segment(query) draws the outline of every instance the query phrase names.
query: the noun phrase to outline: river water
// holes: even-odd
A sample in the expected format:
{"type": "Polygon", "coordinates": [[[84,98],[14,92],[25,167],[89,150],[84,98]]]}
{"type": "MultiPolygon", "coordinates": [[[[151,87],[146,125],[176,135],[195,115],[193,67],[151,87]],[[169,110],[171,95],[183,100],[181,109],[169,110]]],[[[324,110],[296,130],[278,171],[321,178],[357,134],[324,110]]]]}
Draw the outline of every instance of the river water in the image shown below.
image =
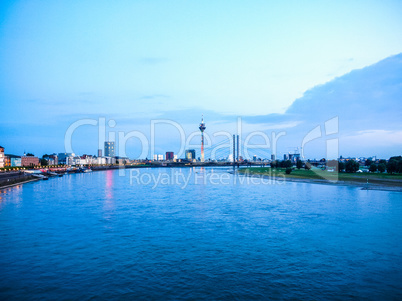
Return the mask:
{"type": "Polygon", "coordinates": [[[292,299],[314,300],[321,299],[337,299],[402,300],[402,194],[397,192],[369,191],[353,187],[284,182],[272,182],[229,174],[226,169],[200,168],[128,169],[123,177],[117,170],[77,174],[26,184],[0,192],[0,299],[58,300],[123,299],[163,300],[192,299],[237,299],[241,300],[292,299]]]}

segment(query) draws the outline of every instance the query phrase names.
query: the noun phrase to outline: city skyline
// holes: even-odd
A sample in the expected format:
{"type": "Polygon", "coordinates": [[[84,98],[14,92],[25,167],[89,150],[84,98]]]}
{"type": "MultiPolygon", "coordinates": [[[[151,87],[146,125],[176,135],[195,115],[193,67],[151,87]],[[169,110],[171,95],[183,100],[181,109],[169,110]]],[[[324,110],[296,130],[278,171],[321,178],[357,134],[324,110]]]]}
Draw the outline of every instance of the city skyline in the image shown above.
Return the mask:
{"type": "MultiPolygon", "coordinates": [[[[400,37],[402,22],[399,17],[402,5],[399,1],[373,2],[358,1],[354,2],[340,1],[335,4],[256,2],[245,4],[230,2],[197,4],[178,1],[176,7],[157,1],[152,3],[126,2],[111,4],[88,1],[74,4],[63,2],[3,2],[0,8],[0,66],[3,71],[0,77],[0,94],[2,110],[14,114],[5,114],[0,121],[0,143],[13,153],[21,153],[26,149],[36,153],[65,152],[64,139],[67,129],[77,120],[105,118],[116,125],[107,131],[139,131],[149,138],[151,120],[167,119],[179,123],[187,135],[193,134],[200,115],[205,114],[208,124],[207,135],[222,131],[236,134],[238,117],[242,118],[244,135],[254,131],[286,132],[278,151],[286,154],[288,148],[300,146],[303,137],[312,129],[333,117],[339,116],[339,154],[387,157],[397,155],[402,146],[401,123],[393,119],[402,112],[400,103],[401,61],[402,41],[400,37]],[[375,115],[363,107],[370,96],[370,106],[376,106],[375,115]],[[358,112],[353,116],[347,112],[353,109],[358,104],[358,112]],[[388,111],[381,107],[381,103],[394,109],[388,111]],[[337,97],[338,104],[330,98],[331,93],[337,97]],[[306,107],[313,108],[314,114],[310,114],[306,107]],[[352,101],[349,95],[357,95],[352,101]],[[372,123],[373,117],[380,122],[372,123]]],[[[76,153],[96,153],[100,143],[96,129],[85,125],[74,134],[72,146],[76,153]]],[[[154,149],[160,153],[170,149],[177,153],[177,134],[160,128],[154,149]]],[[[133,138],[127,145],[127,154],[134,159],[140,155],[141,144],[133,138]]],[[[326,156],[322,141],[309,149],[308,158],[326,156]]]]}

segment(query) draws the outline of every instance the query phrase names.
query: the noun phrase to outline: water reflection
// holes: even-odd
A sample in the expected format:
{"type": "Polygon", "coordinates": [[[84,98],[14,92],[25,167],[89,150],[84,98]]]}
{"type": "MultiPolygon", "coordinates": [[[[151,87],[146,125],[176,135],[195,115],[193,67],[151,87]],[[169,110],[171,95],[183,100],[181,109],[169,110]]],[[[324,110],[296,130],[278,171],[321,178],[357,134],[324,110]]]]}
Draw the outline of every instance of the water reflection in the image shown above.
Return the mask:
{"type": "Polygon", "coordinates": [[[194,172],[199,175],[197,177],[199,181],[197,181],[197,185],[198,183],[198,182],[205,185],[206,183],[205,179],[206,181],[205,175],[206,171],[204,167],[202,167],[198,170],[200,171],[196,171],[195,167],[194,169],[193,167],[193,172],[194,172]]]}
{"type": "Polygon", "coordinates": [[[21,206],[22,204],[22,192],[23,186],[24,185],[20,184],[15,186],[6,188],[4,189],[0,189],[0,208],[1,210],[6,200],[12,200],[13,204],[17,204],[17,208],[21,206]],[[11,197],[7,196],[11,195],[11,197]]]}
{"type": "Polygon", "coordinates": [[[109,213],[109,214],[105,215],[105,219],[110,219],[110,212],[114,209],[114,198],[113,194],[114,180],[114,171],[112,170],[107,170],[106,173],[105,194],[105,198],[104,207],[105,213],[109,213]]]}

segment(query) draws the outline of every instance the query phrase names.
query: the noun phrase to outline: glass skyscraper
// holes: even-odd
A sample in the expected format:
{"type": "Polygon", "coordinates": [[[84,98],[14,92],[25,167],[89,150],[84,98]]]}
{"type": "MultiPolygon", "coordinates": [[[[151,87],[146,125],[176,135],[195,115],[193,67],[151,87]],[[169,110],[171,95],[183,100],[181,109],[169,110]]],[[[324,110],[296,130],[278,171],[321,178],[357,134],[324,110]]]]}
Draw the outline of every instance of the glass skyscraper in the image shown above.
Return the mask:
{"type": "Polygon", "coordinates": [[[114,142],[111,142],[105,141],[104,146],[104,155],[107,157],[114,157],[115,155],[115,147],[114,142]]]}
{"type": "Polygon", "coordinates": [[[185,156],[187,160],[191,161],[196,158],[196,154],[194,149],[189,149],[191,150],[186,150],[185,152],[185,156]]]}

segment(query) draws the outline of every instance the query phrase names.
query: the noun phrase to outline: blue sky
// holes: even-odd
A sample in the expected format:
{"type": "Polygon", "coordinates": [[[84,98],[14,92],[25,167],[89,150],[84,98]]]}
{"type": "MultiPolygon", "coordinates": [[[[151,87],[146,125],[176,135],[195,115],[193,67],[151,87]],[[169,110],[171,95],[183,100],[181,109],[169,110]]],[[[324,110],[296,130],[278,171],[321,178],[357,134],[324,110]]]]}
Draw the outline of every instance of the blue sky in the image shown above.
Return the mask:
{"type": "MultiPolygon", "coordinates": [[[[222,128],[230,128],[234,116],[251,116],[284,113],[305,91],[349,72],[375,63],[385,58],[402,52],[402,1],[144,1],[2,1],[0,7],[0,98],[3,114],[0,124],[0,143],[10,152],[20,154],[24,149],[39,153],[63,151],[63,135],[70,124],[80,118],[113,118],[125,130],[146,129],[150,119],[159,118],[180,119],[183,113],[194,118],[196,124],[202,113],[227,122],[222,128]]],[[[97,142],[90,138],[92,131],[77,133],[76,152],[96,153],[97,142]]],[[[167,142],[159,146],[161,151],[170,146],[167,142]]]]}

